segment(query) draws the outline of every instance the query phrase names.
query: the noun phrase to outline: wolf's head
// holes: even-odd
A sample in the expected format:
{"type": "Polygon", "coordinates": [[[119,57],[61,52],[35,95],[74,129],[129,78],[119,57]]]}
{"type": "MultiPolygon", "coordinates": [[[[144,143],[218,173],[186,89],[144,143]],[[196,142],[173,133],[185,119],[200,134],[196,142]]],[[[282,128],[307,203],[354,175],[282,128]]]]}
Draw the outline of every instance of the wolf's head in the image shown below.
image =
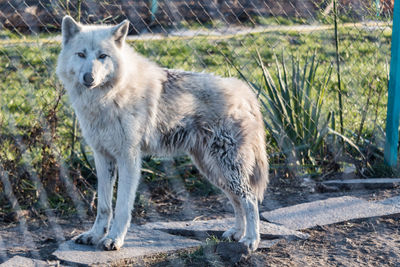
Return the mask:
{"type": "Polygon", "coordinates": [[[123,55],[122,51],[125,44],[125,40],[128,32],[129,24],[128,19],[115,26],[84,26],[78,23],[71,16],[65,16],[62,21],[62,50],[59,57],[57,73],[63,82],[73,83],[73,86],[85,87],[90,89],[103,86],[109,83],[113,83],[121,77],[122,73],[122,67],[123,55]]]}

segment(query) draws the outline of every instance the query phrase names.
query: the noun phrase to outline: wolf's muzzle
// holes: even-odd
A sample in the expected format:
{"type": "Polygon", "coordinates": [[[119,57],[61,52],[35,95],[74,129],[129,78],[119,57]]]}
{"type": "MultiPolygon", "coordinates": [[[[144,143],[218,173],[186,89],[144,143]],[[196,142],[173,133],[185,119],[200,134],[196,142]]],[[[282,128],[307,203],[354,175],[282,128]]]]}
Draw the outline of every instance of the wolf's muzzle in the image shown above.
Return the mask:
{"type": "Polygon", "coordinates": [[[84,85],[88,87],[92,86],[94,83],[94,77],[92,73],[85,73],[83,77],[84,85]]]}

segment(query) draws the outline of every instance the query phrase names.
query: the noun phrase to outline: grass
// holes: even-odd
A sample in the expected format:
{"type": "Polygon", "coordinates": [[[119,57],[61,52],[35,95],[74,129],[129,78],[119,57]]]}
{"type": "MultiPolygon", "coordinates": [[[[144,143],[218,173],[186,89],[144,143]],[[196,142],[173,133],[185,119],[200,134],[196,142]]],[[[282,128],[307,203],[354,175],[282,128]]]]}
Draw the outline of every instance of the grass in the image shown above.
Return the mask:
{"type": "MultiPolygon", "coordinates": [[[[52,193],[50,206],[61,209],[71,197],[63,187],[61,177],[62,166],[66,166],[71,182],[80,189],[83,196],[90,196],[93,192],[88,184],[94,185],[93,166],[89,150],[80,136],[73,137],[73,114],[63,90],[54,73],[60,46],[57,42],[41,42],[33,37],[29,37],[29,43],[19,42],[17,36],[7,32],[0,32],[0,36],[4,36],[18,42],[6,44],[0,47],[0,71],[3,75],[0,84],[0,155],[2,167],[8,172],[16,193],[21,201],[37,199],[35,185],[29,178],[34,170],[46,187],[52,193]]],[[[315,50],[319,57],[320,67],[316,73],[316,83],[321,82],[320,78],[326,69],[335,59],[334,35],[333,30],[298,32],[293,31],[260,33],[251,34],[222,39],[199,37],[188,39],[169,39],[146,41],[142,40],[129,42],[137,51],[167,68],[175,68],[193,71],[207,71],[223,76],[240,76],[233,65],[237,66],[254,84],[263,84],[263,75],[255,57],[257,49],[274,78],[276,67],[274,54],[294,55],[299,58],[301,65],[315,50]]],[[[390,48],[391,34],[388,30],[339,27],[342,84],[344,107],[344,127],[348,138],[357,139],[356,135],[360,132],[360,143],[369,140],[380,149],[381,134],[384,127],[386,112],[387,65],[390,58],[390,48]]],[[[325,93],[323,114],[338,113],[336,75],[332,75],[332,79],[325,93]]],[[[184,180],[189,191],[199,187],[190,174],[184,180]]],[[[270,154],[279,153],[279,149],[271,141],[268,149],[270,154]]],[[[272,157],[272,166],[280,163],[279,158],[272,157]]],[[[150,176],[149,180],[161,177],[156,175],[150,176]]],[[[213,189],[205,194],[213,194],[213,189]]],[[[200,192],[206,192],[200,186],[200,192]]]]}

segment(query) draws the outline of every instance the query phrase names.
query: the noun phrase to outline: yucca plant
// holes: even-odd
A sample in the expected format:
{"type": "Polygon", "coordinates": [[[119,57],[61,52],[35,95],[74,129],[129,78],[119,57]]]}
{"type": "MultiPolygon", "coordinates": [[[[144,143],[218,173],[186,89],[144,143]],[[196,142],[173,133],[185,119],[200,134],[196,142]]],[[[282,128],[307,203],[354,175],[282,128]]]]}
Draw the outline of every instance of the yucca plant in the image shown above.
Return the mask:
{"type": "Polygon", "coordinates": [[[304,66],[300,66],[300,61],[293,56],[291,58],[291,72],[288,72],[285,60],[282,55],[280,64],[276,57],[277,73],[277,85],[273,80],[268,70],[265,66],[259,54],[258,55],[258,65],[262,70],[264,83],[263,85],[264,93],[261,98],[266,113],[265,124],[278,145],[287,157],[294,157],[302,164],[309,164],[316,165],[316,158],[323,153],[322,149],[324,140],[329,132],[330,112],[326,117],[322,118],[322,109],[325,92],[329,83],[332,70],[332,66],[329,66],[323,75],[321,81],[316,82],[315,78],[319,65],[315,54],[305,60],[304,66]]]}
{"type": "Polygon", "coordinates": [[[332,71],[332,65],[330,65],[319,80],[315,80],[319,64],[314,53],[311,57],[306,58],[304,65],[302,66],[297,58],[291,56],[290,72],[287,69],[287,65],[283,56],[281,57],[280,63],[276,55],[277,75],[275,82],[268,70],[265,66],[258,51],[256,60],[258,65],[262,70],[263,80],[262,85],[259,86],[249,81],[237,67],[239,74],[256,90],[264,108],[264,121],[267,128],[280,149],[289,161],[290,164],[306,164],[317,165],[317,158],[323,154],[323,146],[325,138],[332,130],[328,127],[330,120],[331,114],[330,112],[325,116],[323,116],[323,110],[324,96],[329,83],[332,71]]]}

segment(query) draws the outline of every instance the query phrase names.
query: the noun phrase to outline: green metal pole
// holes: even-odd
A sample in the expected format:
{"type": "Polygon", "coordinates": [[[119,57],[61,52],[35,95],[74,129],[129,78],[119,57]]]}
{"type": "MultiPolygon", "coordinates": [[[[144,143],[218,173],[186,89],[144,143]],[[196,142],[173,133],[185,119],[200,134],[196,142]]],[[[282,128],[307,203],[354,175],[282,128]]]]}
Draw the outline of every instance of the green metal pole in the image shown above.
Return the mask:
{"type": "Polygon", "coordinates": [[[155,15],[158,9],[158,0],[152,0],[151,3],[151,22],[154,22],[155,18],[155,15]]]}
{"type": "Polygon", "coordinates": [[[385,152],[384,157],[386,165],[393,167],[397,165],[397,153],[398,147],[399,127],[400,105],[400,60],[399,56],[400,48],[400,1],[395,1],[394,5],[391,50],[391,58],[389,78],[388,101],[387,110],[386,133],[385,152]]]}
{"type": "Polygon", "coordinates": [[[380,15],[380,0],[375,0],[376,10],[376,17],[379,17],[380,15]]]}

